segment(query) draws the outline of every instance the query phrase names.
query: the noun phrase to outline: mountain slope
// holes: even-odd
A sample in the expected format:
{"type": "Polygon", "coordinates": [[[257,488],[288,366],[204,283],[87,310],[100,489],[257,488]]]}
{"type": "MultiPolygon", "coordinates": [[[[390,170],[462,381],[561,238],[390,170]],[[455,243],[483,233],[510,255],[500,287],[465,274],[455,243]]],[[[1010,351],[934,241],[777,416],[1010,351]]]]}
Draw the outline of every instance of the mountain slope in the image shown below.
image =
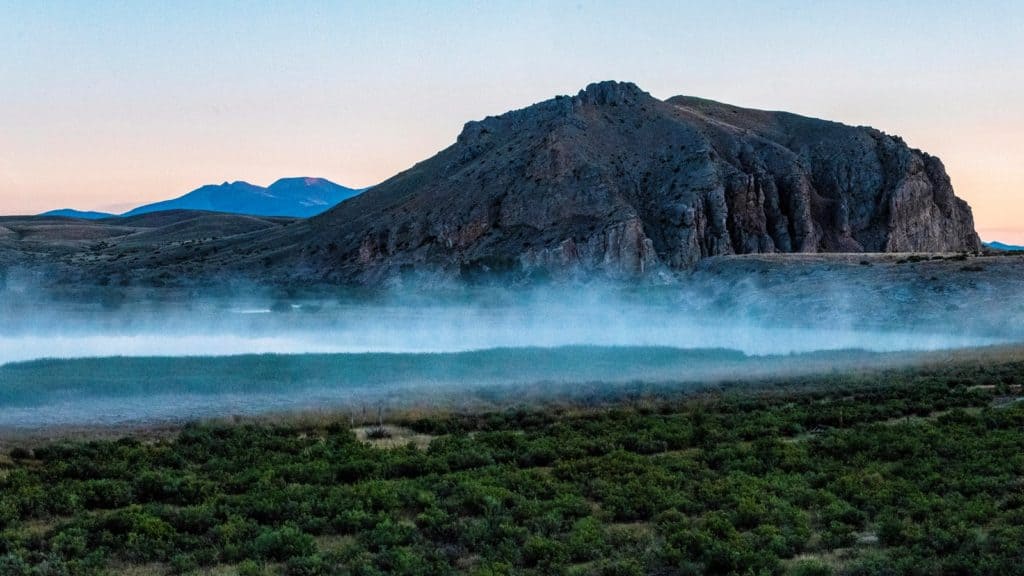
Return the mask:
{"type": "Polygon", "coordinates": [[[46,212],[38,215],[44,217],[53,216],[91,220],[98,220],[113,217],[115,214],[93,211],[83,211],[72,209],[59,209],[46,212]]]}
{"type": "Polygon", "coordinates": [[[178,198],[141,206],[128,212],[123,216],[132,216],[166,210],[197,210],[263,216],[310,217],[321,213],[339,203],[358,194],[359,190],[347,188],[321,178],[284,178],[265,188],[240,181],[204,186],[178,198]]]}
{"type": "Polygon", "coordinates": [[[559,275],[594,272],[616,276],[688,269],[702,258],[719,255],[782,252],[926,252],[977,251],[981,248],[969,206],[955,195],[941,161],[879,131],[778,112],[751,110],[691,97],[677,97],[661,102],[630,83],[604,82],[589,86],[574,97],[559,97],[519,110],[467,124],[454,145],[355,198],[271,240],[277,248],[276,263],[294,274],[366,283],[417,270],[463,276],[496,271],[517,271],[559,275]]]}
{"type": "Polygon", "coordinates": [[[1024,251],[1024,246],[1012,245],[996,241],[994,241],[985,243],[985,246],[998,250],[1007,251],[1024,251]]]}

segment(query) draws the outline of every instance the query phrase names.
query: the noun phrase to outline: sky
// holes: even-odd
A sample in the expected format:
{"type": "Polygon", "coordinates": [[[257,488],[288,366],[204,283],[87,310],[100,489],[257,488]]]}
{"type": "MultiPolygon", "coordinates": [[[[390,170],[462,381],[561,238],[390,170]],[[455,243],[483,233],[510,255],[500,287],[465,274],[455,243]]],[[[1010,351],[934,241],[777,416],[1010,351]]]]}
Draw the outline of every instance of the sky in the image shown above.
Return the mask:
{"type": "Polygon", "coordinates": [[[683,93],[756,108],[788,111],[881,129],[943,159],[958,194],[972,205],[982,238],[1024,243],[1024,1],[1006,1],[684,1],[456,2],[447,0],[342,2],[92,1],[0,0],[0,214],[24,214],[65,207],[114,211],[180,195],[203,184],[239,180],[265,185],[286,176],[321,176],[354,188],[375,184],[452,144],[466,121],[515,109],[561,94],[573,94],[590,82],[611,79],[632,81],[660,99],[683,93]]]}

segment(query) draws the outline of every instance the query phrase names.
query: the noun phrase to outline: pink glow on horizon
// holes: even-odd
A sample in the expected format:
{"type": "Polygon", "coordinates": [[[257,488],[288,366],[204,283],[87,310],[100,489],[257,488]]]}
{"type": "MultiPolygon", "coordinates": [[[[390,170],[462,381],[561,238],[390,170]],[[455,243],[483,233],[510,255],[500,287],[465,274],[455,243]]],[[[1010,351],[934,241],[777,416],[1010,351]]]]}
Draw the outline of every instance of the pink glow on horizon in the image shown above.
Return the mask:
{"type": "Polygon", "coordinates": [[[943,160],[958,195],[970,203],[984,240],[1024,239],[1024,106],[1018,105],[1024,86],[1024,4],[1018,0],[981,0],[972,3],[884,2],[845,3],[735,2],[614,1],[536,3],[496,0],[486,3],[340,3],[287,5],[256,0],[241,11],[227,3],[42,3],[13,0],[0,19],[0,54],[18,56],[0,59],[0,214],[31,214],[59,208],[119,212],[138,205],[176,197],[205,184],[239,180],[265,185],[283,177],[322,177],[352,189],[374,185],[451,145],[466,122],[579,90],[593,80],[629,80],[661,99],[684,93],[753,108],[780,110],[884,130],[943,160]]]}

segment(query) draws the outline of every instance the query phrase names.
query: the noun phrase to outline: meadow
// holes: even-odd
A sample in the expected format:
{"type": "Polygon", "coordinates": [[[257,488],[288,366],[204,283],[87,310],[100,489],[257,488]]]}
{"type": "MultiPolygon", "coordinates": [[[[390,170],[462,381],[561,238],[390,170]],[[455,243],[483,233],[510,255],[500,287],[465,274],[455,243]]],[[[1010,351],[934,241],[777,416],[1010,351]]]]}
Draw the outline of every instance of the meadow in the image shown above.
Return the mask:
{"type": "Polygon", "coordinates": [[[0,461],[0,574],[363,574],[523,574],[622,575],[645,574],[1021,574],[1024,569],[1024,392],[1024,355],[1006,350],[976,360],[937,362],[923,367],[768,379],[684,390],[638,384],[606,390],[491,410],[409,409],[389,414],[380,428],[376,413],[192,423],[165,437],[14,443],[0,461]]]}

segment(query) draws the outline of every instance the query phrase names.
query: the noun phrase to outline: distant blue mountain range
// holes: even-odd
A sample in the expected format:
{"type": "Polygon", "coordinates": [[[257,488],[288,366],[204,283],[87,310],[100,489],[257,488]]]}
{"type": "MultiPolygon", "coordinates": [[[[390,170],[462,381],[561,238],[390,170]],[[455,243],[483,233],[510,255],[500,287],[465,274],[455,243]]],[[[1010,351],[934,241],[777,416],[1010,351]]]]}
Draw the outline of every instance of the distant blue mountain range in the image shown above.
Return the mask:
{"type": "Polygon", "coordinates": [[[1011,245],[996,241],[991,242],[986,242],[985,245],[986,246],[994,249],[1006,251],[1024,251],[1024,246],[1011,245]]]}
{"type": "Polygon", "coordinates": [[[114,214],[102,212],[90,211],[82,211],[71,209],[59,209],[50,211],[40,214],[40,216],[55,216],[80,219],[95,220],[107,218],[115,216],[114,214]]]}
{"type": "MultiPolygon", "coordinates": [[[[257,186],[243,181],[225,182],[219,185],[206,185],[175,199],[140,206],[121,215],[130,216],[169,210],[201,210],[260,216],[312,217],[325,211],[343,201],[357,195],[364,190],[344,187],[322,178],[301,178],[283,178],[266,187],[257,186]]],[[[43,215],[90,219],[100,219],[116,216],[108,213],[79,211],[70,209],[62,209],[44,213],[43,215]]]]}

